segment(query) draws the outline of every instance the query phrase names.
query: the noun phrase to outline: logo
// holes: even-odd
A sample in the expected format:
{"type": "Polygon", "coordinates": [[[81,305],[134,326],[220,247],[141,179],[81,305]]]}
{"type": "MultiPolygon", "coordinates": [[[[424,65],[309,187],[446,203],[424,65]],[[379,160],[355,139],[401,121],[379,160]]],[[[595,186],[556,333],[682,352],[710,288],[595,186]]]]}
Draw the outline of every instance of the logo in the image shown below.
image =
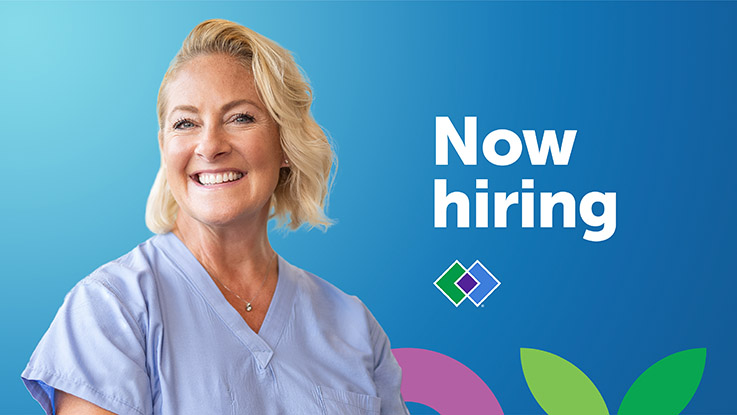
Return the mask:
{"type": "Polygon", "coordinates": [[[467,269],[457,260],[433,283],[456,307],[468,297],[478,308],[485,301],[488,296],[498,288],[501,283],[479,260],[475,261],[472,266],[467,269]]]}

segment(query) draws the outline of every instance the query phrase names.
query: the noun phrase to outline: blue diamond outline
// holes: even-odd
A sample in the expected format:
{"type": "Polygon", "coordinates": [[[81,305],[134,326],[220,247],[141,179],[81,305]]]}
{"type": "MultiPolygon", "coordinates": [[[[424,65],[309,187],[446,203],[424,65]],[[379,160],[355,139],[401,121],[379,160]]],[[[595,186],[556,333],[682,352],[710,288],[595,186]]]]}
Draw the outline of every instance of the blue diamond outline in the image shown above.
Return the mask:
{"type": "MultiPolygon", "coordinates": [[[[489,291],[489,293],[477,303],[470,297],[470,293],[466,295],[472,303],[478,307],[495,291],[500,287],[501,283],[495,276],[495,275],[488,270],[478,259],[468,268],[469,270],[472,268],[478,263],[497,283],[497,284],[493,289],[489,291]]],[[[477,285],[474,290],[479,286],[477,285]]]]}

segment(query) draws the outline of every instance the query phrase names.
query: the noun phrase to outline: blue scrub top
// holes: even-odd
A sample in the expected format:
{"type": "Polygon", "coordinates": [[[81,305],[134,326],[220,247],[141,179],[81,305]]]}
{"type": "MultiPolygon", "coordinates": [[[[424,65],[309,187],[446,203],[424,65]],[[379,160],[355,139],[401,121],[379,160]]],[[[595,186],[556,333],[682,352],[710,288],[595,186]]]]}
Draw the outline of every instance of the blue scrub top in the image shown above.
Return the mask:
{"type": "Polygon", "coordinates": [[[389,340],[377,321],[357,297],[347,295],[329,283],[278,258],[278,280],[273,299],[259,333],[255,333],[227,301],[206,271],[183,243],[172,233],[154,236],[124,256],[103,266],[79,282],[67,295],[52,324],[39,343],[22,375],[26,387],[48,414],[53,414],[54,388],[77,396],[115,413],[127,415],[278,414],[371,415],[380,414],[409,414],[400,393],[401,370],[391,351],[389,340]]]}

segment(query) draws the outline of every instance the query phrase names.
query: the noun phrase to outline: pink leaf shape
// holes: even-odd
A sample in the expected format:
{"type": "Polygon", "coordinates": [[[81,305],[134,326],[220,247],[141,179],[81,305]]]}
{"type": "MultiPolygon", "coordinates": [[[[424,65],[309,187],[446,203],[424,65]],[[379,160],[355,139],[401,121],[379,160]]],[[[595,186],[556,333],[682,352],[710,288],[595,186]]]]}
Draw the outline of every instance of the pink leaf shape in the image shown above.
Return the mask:
{"type": "Polygon", "coordinates": [[[503,411],[494,394],[481,378],[466,366],[450,357],[430,350],[411,348],[392,349],[394,355],[402,369],[403,378],[401,388],[401,393],[406,401],[419,403],[428,406],[442,415],[466,415],[470,414],[485,415],[503,415],[503,411]]]}

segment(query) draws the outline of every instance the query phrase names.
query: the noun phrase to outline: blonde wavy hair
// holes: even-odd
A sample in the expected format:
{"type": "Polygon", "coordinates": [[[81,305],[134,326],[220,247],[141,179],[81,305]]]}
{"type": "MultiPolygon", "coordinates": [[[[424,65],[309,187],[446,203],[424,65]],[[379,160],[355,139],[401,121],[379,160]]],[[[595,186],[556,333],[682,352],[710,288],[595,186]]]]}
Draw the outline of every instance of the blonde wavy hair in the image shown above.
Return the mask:
{"type": "MultiPolygon", "coordinates": [[[[277,186],[270,202],[270,218],[277,218],[278,225],[296,229],[305,223],[311,227],[320,226],[326,229],[333,223],[324,213],[331,181],[330,171],[336,158],[327,136],[311,115],[312,94],[310,86],[289,52],[273,41],[239,24],[221,19],[211,19],[198,24],[185,39],[181,48],[170,64],[159,89],[157,104],[157,112],[160,131],[164,130],[165,112],[167,105],[166,87],[184,65],[195,57],[210,54],[226,54],[233,57],[250,70],[254,77],[256,88],[262,101],[279,127],[281,146],[289,162],[290,167],[281,169],[277,186]]],[[[154,233],[167,233],[173,229],[179,207],[171,193],[166,178],[166,173],[163,160],[146,203],[146,226],[154,233]]]]}

